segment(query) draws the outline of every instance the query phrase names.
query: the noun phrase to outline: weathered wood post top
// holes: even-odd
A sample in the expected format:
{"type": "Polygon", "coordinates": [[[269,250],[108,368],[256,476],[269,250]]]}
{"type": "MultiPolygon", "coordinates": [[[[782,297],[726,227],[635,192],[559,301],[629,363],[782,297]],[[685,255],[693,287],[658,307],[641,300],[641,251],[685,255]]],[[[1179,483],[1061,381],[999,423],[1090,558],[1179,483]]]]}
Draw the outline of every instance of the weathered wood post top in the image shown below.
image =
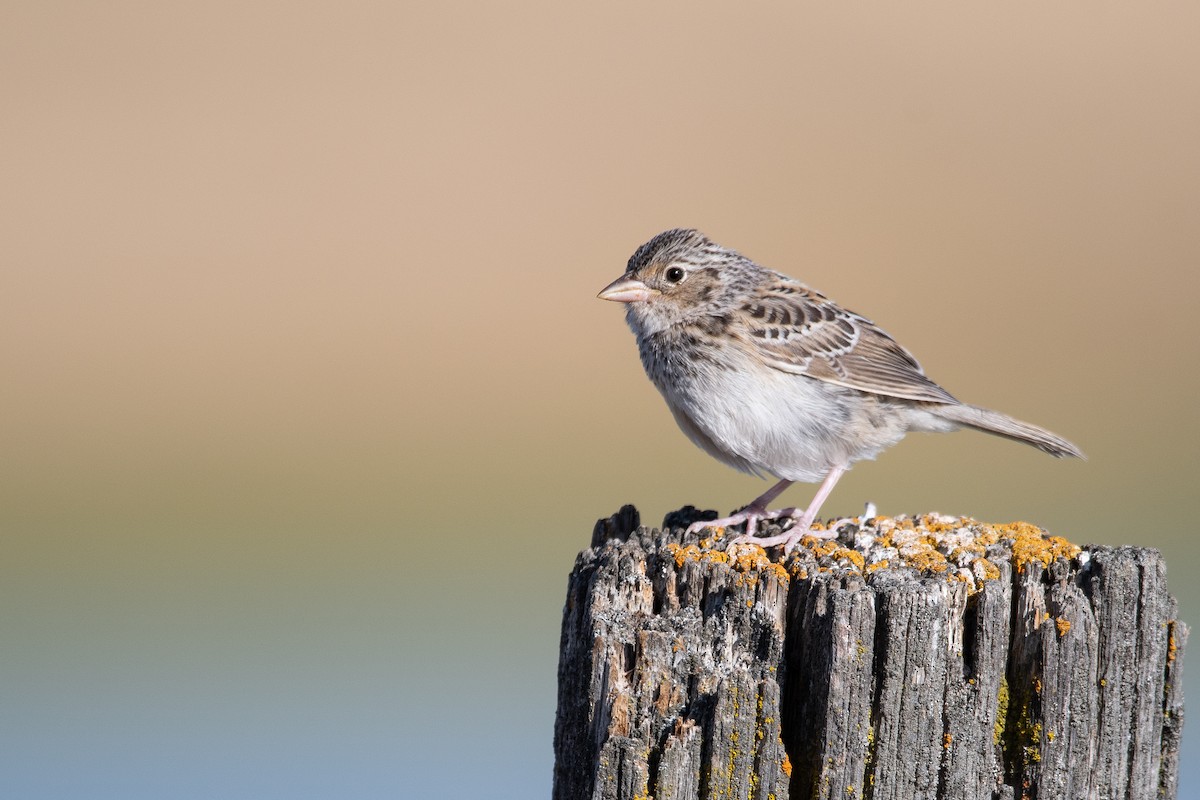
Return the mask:
{"type": "Polygon", "coordinates": [[[744,544],[727,551],[724,531],[684,535],[688,523],[712,513],[686,508],[668,515],[661,530],[642,527],[636,509],[629,505],[596,526],[591,547],[581,553],[571,574],[563,619],[555,737],[554,800],[862,798],[1175,798],[1183,714],[1182,665],[1188,627],[1179,621],[1160,553],[1151,549],[1074,544],[1026,523],[991,525],[968,518],[931,515],[842,520],[835,540],[806,539],[789,554],[744,544]]]}

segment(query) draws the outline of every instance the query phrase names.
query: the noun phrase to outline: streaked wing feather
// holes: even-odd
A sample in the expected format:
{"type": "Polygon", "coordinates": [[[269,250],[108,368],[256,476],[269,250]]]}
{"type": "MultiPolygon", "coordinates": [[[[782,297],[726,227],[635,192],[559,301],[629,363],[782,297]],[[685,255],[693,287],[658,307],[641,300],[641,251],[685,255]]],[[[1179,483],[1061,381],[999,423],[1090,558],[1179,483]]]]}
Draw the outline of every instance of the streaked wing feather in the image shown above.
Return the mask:
{"type": "Polygon", "coordinates": [[[780,275],[774,275],[743,308],[738,320],[745,326],[744,334],[767,365],[783,371],[803,375],[866,392],[919,401],[947,403],[958,402],[951,395],[927,377],[917,360],[903,347],[869,320],[847,311],[804,285],[780,275]]]}

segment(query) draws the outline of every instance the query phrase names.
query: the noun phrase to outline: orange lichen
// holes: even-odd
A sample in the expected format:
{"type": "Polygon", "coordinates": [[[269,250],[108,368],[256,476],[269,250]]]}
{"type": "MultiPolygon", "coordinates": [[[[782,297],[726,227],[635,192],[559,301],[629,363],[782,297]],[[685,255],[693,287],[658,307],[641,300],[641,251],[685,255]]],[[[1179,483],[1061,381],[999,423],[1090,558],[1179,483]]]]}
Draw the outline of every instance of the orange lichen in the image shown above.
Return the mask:
{"type": "Polygon", "coordinates": [[[1066,635],[1071,628],[1071,622],[1063,617],[1057,617],[1055,624],[1060,638],[1066,635]]]}
{"type": "Polygon", "coordinates": [[[785,775],[789,777],[792,775],[792,766],[790,759],[786,753],[785,753],[781,764],[781,768],[785,775]]]}
{"type": "Polygon", "coordinates": [[[678,568],[682,568],[688,561],[695,562],[726,563],[731,559],[725,552],[713,550],[709,548],[702,549],[696,545],[681,546],[674,543],[669,543],[666,548],[672,556],[678,568]]]}
{"type": "Polygon", "coordinates": [[[738,548],[732,557],[727,557],[732,566],[738,571],[746,575],[746,579],[751,587],[757,583],[757,575],[764,572],[772,573],[778,581],[785,584],[789,582],[791,576],[783,565],[768,558],[765,550],[758,546],[747,546],[738,548]]]}
{"type": "Polygon", "coordinates": [[[1044,567],[1061,558],[1071,559],[1079,555],[1081,548],[1061,537],[1047,535],[1045,531],[1025,522],[1015,522],[1004,525],[990,526],[998,532],[1001,539],[1011,542],[1014,563],[1019,573],[1023,572],[1028,565],[1036,561],[1044,567]]]}
{"type": "Polygon", "coordinates": [[[977,573],[982,572],[983,580],[994,580],[1000,578],[1000,569],[985,557],[975,559],[971,565],[977,569],[977,573]]]}
{"type": "Polygon", "coordinates": [[[945,572],[949,566],[944,555],[934,549],[926,549],[905,557],[905,563],[922,572],[926,571],[940,573],[945,572]]]}
{"type": "MultiPolygon", "coordinates": [[[[845,539],[803,536],[792,557],[773,562],[769,554],[778,556],[780,551],[749,544],[717,550],[727,538],[725,529],[717,529],[696,545],[667,544],[668,553],[680,569],[689,562],[726,563],[738,573],[732,579],[738,587],[753,588],[771,572],[781,585],[793,579],[807,579],[814,570],[821,573],[854,571],[867,576],[884,569],[909,568],[926,576],[941,575],[950,584],[963,583],[970,595],[982,590],[985,582],[1000,579],[1003,570],[993,560],[1006,555],[1019,574],[1035,563],[1047,568],[1056,560],[1077,558],[1082,549],[1065,539],[1051,535],[1029,523],[985,524],[968,517],[925,514],[915,516],[873,517],[868,520],[850,519],[857,527],[854,546],[848,546],[845,539]]],[[[1070,628],[1057,623],[1060,637],[1070,628]]],[[[826,525],[816,525],[813,532],[827,529],[826,525]]],[[[1039,616],[1039,625],[1052,618],[1039,616]]]]}
{"type": "Polygon", "coordinates": [[[851,562],[860,573],[864,567],[864,557],[859,551],[844,547],[837,547],[834,551],[830,553],[830,557],[836,559],[845,559],[851,562]]]}
{"type": "Polygon", "coordinates": [[[830,556],[843,547],[835,540],[820,540],[815,537],[806,537],[801,541],[818,557],[823,557],[830,556]]]}
{"type": "Polygon", "coordinates": [[[920,517],[920,526],[931,533],[947,533],[956,531],[961,525],[961,519],[940,517],[930,514],[925,514],[920,517]]]}
{"type": "Polygon", "coordinates": [[[975,540],[981,547],[986,548],[998,542],[1000,538],[993,526],[984,526],[974,525],[973,529],[975,533],[975,540]]]}

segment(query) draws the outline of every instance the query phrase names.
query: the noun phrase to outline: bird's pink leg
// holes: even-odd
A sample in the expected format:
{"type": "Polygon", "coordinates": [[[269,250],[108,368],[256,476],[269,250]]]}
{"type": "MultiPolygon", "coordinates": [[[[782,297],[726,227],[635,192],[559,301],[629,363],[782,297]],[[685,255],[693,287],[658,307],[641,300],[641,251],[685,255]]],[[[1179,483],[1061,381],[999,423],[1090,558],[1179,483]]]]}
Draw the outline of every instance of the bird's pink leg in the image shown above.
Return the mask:
{"type": "Polygon", "coordinates": [[[784,511],[769,512],[766,506],[794,482],[789,480],[781,480],[762,495],[754,500],[741,511],[734,514],[729,517],[708,521],[700,521],[692,523],[687,529],[687,533],[697,533],[705,528],[726,527],[746,523],[746,536],[753,536],[758,519],[774,519],[788,511],[789,515],[795,509],[788,509],[784,511]]]}
{"type": "Polygon", "coordinates": [[[773,537],[757,538],[753,536],[753,529],[748,525],[746,534],[732,541],[729,546],[744,543],[750,543],[765,547],[781,544],[787,544],[789,548],[805,536],[810,535],[820,539],[836,538],[837,530],[823,531],[812,531],[811,527],[821,507],[846,469],[844,466],[834,466],[829,472],[819,487],[808,507],[802,514],[796,509],[787,509],[777,512],[768,512],[760,517],[777,518],[781,516],[791,516],[797,518],[797,522],[786,532],[773,537]]]}

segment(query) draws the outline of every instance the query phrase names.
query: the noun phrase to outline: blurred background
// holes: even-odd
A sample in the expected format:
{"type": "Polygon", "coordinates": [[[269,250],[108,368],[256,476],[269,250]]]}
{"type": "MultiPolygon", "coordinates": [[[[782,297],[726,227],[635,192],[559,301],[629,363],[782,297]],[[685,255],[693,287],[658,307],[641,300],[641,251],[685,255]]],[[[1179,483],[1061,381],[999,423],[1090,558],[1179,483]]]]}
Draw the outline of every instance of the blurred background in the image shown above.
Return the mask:
{"type": "MultiPolygon", "coordinates": [[[[567,575],[597,519],[632,501],[651,525],[684,503],[731,511],[767,485],[721,466],[687,443],[642,371],[620,307],[594,299],[640,243],[665,228],[690,225],[874,319],[909,347],[951,393],[1049,427],[1081,444],[1091,460],[1066,463],[985,435],[918,436],[847,475],[823,511],[853,515],[870,499],[886,514],[935,510],[995,521],[1028,520],[1077,541],[1160,547],[1185,621],[1200,623],[1194,552],[1200,374],[1200,102],[1199,6],[1193,3],[765,7],[712,3],[486,4],[214,2],[0,3],[0,796],[30,798],[412,798],[454,785],[456,797],[523,798],[548,796],[560,614],[567,575]]],[[[1183,797],[1200,794],[1200,734],[1187,731],[1183,797]]],[[[796,486],[783,499],[805,505],[813,487],[796,486]]]]}

